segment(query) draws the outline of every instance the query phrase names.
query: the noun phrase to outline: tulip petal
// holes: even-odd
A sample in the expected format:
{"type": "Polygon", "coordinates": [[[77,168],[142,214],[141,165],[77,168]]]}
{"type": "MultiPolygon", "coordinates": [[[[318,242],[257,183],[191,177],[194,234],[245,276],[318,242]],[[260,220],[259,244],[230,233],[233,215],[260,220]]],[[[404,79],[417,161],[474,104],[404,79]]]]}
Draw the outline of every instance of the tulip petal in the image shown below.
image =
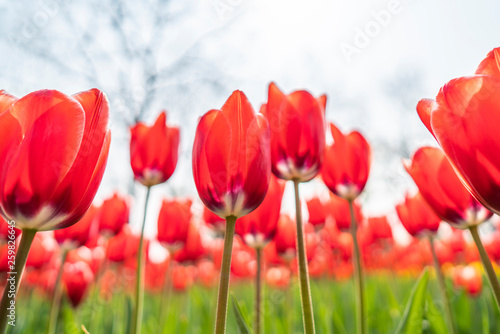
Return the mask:
{"type": "Polygon", "coordinates": [[[431,121],[431,113],[433,108],[437,107],[437,105],[435,101],[431,99],[423,99],[418,102],[417,107],[417,112],[421,120],[432,135],[434,136],[434,134],[430,123],[431,121]]]}
{"type": "Polygon", "coordinates": [[[3,192],[9,196],[8,202],[12,209],[19,208],[25,217],[31,217],[37,213],[42,203],[51,197],[57,185],[59,185],[72,166],[79,150],[83,134],[85,117],[81,106],[73,99],[56,91],[38,91],[30,94],[20,99],[11,107],[9,112],[18,119],[22,131],[25,136],[5,175],[5,180],[3,192]]]}
{"type": "Polygon", "coordinates": [[[81,103],[86,114],[85,127],[85,131],[80,149],[73,165],[54,195],[53,202],[58,204],[59,210],[65,213],[72,212],[78,205],[86,193],[100,159],[102,159],[103,145],[109,145],[110,135],[107,129],[107,124],[109,116],[109,104],[105,94],[96,89],[94,89],[74,95],[74,97],[81,103]]]}
{"type": "Polygon", "coordinates": [[[14,96],[7,93],[3,90],[0,90],[0,115],[11,107],[13,103],[17,101],[18,99],[14,96]]]}
{"type": "Polygon", "coordinates": [[[497,95],[500,90],[500,79],[490,76],[474,76],[452,80],[443,87],[437,97],[438,108],[432,111],[431,121],[436,137],[461,179],[477,200],[490,209],[500,213],[500,157],[497,153],[500,148],[500,139],[498,135],[498,124],[500,124],[500,100],[497,95]]]}
{"type": "Polygon", "coordinates": [[[500,48],[496,48],[489,52],[485,59],[481,62],[476,71],[476,74],[482,74],[494,76],[500,79],[500,48]]]}

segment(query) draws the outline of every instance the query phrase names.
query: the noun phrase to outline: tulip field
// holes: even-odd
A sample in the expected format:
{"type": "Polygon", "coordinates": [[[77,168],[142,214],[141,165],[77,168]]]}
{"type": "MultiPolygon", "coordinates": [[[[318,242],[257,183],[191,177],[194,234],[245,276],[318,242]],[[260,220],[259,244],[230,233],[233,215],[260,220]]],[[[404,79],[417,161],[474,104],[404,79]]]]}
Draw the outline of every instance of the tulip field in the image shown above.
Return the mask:
{"type": "Polygon", "coordinates": [[[374,150],[367,134],[356,130],[348,132],[324,116],[330,98],[305,90],[284,91],[276,82],[269,82],[266,101],[251,101],[243,91],[235,89],[222,106],[214,106],[198,118],[193,142],[181,144],[189,147],[195,193],[189,196],[161,193],[159,185],[169,184],[179,166],[182,126],[170,121],[167,111],[158,112],[153,124],[136,119],[127,129],[129,158],[120,162],[135,180],[131,192],[117,191],[102,200],[95,199],[113,151],[110,117],[114,111],[105,91],[95,88],[71,95],[54,89],[37,90],[19,98],[0,89],[0,281],[3,292],[0,304],[0,333],[99,333],[114,334],[167,333],[307,333],[453,333],[500,333],[500,136],[500,48],[494,48],[479,62],[475,71],[444,83],[435,96],[414,101],[415,111],[434,143],[418,147],[409,158],[401,158],[401,168],[416,186],[401,194],[402,200],[384,214],[372,215],[366,209],[365,187],[371,175],[374,150]],[[311,180],[325,191],[305,196],[301,191],[311,180]],[[152,201],[161,201],[158,215],[152,216],[152,201]],[[141,221],[132,218],[131,210],[142,209],[141,221]],[[287,198],[285,187],[294,194],[287,198]]]}

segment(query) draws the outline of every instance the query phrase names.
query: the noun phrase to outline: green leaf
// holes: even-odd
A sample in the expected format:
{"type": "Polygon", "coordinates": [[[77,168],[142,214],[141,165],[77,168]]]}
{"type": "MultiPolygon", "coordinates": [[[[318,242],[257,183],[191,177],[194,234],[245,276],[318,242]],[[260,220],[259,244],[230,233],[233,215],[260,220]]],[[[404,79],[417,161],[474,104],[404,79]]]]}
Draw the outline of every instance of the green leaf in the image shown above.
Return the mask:
{"type": "Polygon", "coordinates": [[[481,307],[483,311],[481,312],[482,324],[482,332],[483,334],[487,334],[490,332],[489,327],[489,322],[488,307],[484,299],[481,299],[481,307]]]}
{"type": "Polygon", "coordinates": [[[231,295],[232,307],[236,320],[239,330],[241,334],[251,334],[252,332],[248,324],[248,322],[244,316],[238,303],[234,295],[232,293],[231,295]]]}
{"type": "Polygon", "coordinates": [[[426,267],[415,284],[412,290],[401,319],[396,331],[396,334],[403,333],[411,334],[413,333],[418,334],[422,333],[424,310],[425,312],[425,305],[427,284],[429,279],[430,278],[426,267]]]}
{"type": "Polygon", "coordinates": [[[428,319],[431,328],[434,333],[446,333],[448,332],[446,323],[442,315],[442,314],[437,308],[434,303],[430,294],[427,294],[427,303],[426,318],[428,319]]]}

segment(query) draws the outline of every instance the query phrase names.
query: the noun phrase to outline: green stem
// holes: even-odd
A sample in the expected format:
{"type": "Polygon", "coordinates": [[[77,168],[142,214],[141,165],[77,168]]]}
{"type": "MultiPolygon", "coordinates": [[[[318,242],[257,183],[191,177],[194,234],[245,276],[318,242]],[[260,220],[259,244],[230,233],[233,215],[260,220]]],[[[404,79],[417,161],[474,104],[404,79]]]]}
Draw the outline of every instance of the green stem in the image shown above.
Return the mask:
{"type": "Polygon", "coordinates": [[[298,258],[300,289],[302,309],[304,330],[305,334],[315,333],[312,299],[311,298],[306,251],[302,221],[300,200],[299,193],[299,180],[294,179],[295,200],[296,212],[297,243],[297,258],[298,258]]]}
{"type": "Polygon", "coordinates": [[[165,329],[165,326],[168,316],[169,303],[172,290],[172,277],[173,267],[175,263],[173,259],[173,255],[171,252],[166,275],[165,273],[164,283],[162,289],[162,295],[160,303],[160,313],[159,317],[160,321],[160,333],[163,333],[165,329]]]}
{"type": "Polygon", "coordinates": [[[479,236],[478,229],[479,228],[475,225],[469,227],[472,236],[477,247],[484,267],[491,287],[496,301],[496,304],[500,312],[500,285],[497,277],[490,260],[483,245],[479,236]]]}
{"type": "Polygon", "coordinates": [[[256,252],[256,265],[257,267],[255,281],[256,285],[255,298],[255,322],[254,326],[255,334],[261,334],[261,295],[262,291],[261,286],[261,280],[262,272],[261,274],[262,267],[261,269],[262,263],[262,248],[260,247],[255,248],[256,252]]]}
{"type": "Polygon", "coordinates": [[[11,269],[12,274],[10,274],[5,287],[0,304],[0,333],[5,333],[7,325],[10,319],[8,317],[10,311],[8,308],[14,305],[15,300],[27,259],[30,248],[37,231],[35,230],[28,229],[22,231],[20,243],[15,258],[15,263],[13,269],[11,269]],[[12,284],[10,282],[11,278],[14,280],[13,289],[11,289],[12,284]]]}
{"type": "Polygon", "coordinates": [[[144,263],[143,244],[144,234],[147,212],[148,205],[151,188],[152,187],[148,187],[147,190],[144,209],[144,213],[141,232],[139,246],[137,254],[137,262],[136,285],[136,301],[135,314],[134,314],[132,330],[134,334],[140,334],[141,332],[142,319],[144,296],[144,287],[143,283],[144,277],[144,272],[143,261],[144,263]]]}
{"type": "Polygon", "coordinates": [[[63,289],[62,288],[61,281],[63,273],[64,266],[67,256],[69,249],[64,247],[61,259],[61,264],[59,268],[57,276],[54,287],[54,293],[51,308],[49,324],[48,334],[52,334],[56,332],[57,322],[62,294],[63,289]]]}
{"type": "Polygon", "coordinates": [[[353,241],[353,261],[354,273],[355,287],[356,301],[357,329],[357,333],[361,334],[365,334],[365,322],[364,299],[364,291],[363,274],[361,261],[362,261],[358,243],[357,234],[357,224],[354,212],[354,207],[353,200],[348,200],[350,212],[351,219],[351,223],[350,230],[353,241]]]}
{"type": "Polygon", "coordinates": [[[226,225],[224,241],[223,255],[220,276],[218,298],[216,315],[215,334],[224,334],[226,325],[227,307],[229,287],[232,250],[236,218],[235,216],[230,216],[226,218],[226,225]]]}
{"type": "Polygon", "coordinates": [[[429,241],[435,269],[441,295],[442,301],[444,305],[445,316],[449,327],[450,333],[457,333],[456,327],[453,318],[451,310],[450,301],[448,297],[447,291],[443,274],[438,259],[435,249],[433,236],[429,233],[429,241]]]}

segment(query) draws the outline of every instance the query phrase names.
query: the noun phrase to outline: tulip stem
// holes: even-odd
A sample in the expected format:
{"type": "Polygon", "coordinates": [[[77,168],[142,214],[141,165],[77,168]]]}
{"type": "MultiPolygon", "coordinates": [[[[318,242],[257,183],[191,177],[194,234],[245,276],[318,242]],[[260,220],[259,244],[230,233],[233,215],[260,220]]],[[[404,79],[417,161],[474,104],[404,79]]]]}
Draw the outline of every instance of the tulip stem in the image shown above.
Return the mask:
{"type": "Polygon", "coordinates": [[[262,272],[261,274],[262,266],[262,247],[255,248],[256,254],[256,274],[255,281],[256,285],[255,298],[255,316],[254,314],[255,319],[254,330],[255,334],[261,334],[261,295],[262,291],[261,284],[261,280],[262,272]]]}
{"type": "Polygon", "coordinates": [[[67,256],[69,250],[68,248],[64,248],[62,253],[61,262],[56,279],[54,286],[54,293],[51,308],[49,324],[48,334],[52,334],[56,332],[57,322],[62,294],[63,289],[62,288],[61,281],[63,273],[64,266],[67,256]]]}
{"type": "Polygon", "coordinates": [[[31,229],[27,229],[22,231],[20,243],[15,258],[15,263],[10,267],[9,277],[5,286],[0,305],[0,333],[5,333],[7,325],[10,319],[8,317],[10,313],[9,307],[13,307],[15,316],[15,300],[22,276],[26,263],[30,248],[37,231],[31,229]],[[12,284],[10,279],[14,279],[12,284]]]}
{"type": "Polygon", "coordinates": [[[364,287],[362,266],[361,261],[361,256],[357,236],[357,224],[354,212],[354,205],[353,200],[348,200],[350,212],[351,221],[350,228],[350,232],[352,237],[353,243],[353,258],[352,256],[354,271],[355,290],[356,298],[356,311],[357,329],[357,333],[361,334],[365,334],[365,322],[364,299],[364,287]]]}
{"type": "Polygon", "coordinates": [[[215,334],[225,334],[226,325],[227,307],[229,287],[231,263],[233,240],[236,218],[235,216],[226,217],[226,224],[224,242],[223,255],[220,276],[217,307],[215,327],[215,334]]]}
{"type": "Polygon", "coordinates": [[[299,194],[299,180],[294,179],[295,200],[296,212],[297,244],[297,254],[299,270],[300,291],[302,308],[304,331],[305,334],[314,334],[315,332],[312,301],[311,297],[309,280],[307,259],[302,220],[300,199],[299,194]]]}
{"type": "Polygon", "coordinates": [[[143,261],[144,263],[143,244],[144,234],[147,212],[148,205],[151,188],[152,187],[148,187],[147,190],[144,208],[144,213],[141,232],[139,246],[137,253],[137,262],[136,285],[136,301],[135,314],[134,314],[132,330],[134,334],[140,334],[141,332],[144,292],[143,279],[144,281],[144,270],[143,261]]]}
{"type": "Polygon", "coordinates": [[[481,241],[478,231],[478,227],[475,225],[469,227],[470,232],[477,247],[485,270],[494,296],[496,301],[496,304],[500,312],[500,285],[497,277],[493,267],[484,247],[481,241]]]}
{"type": "Polygon", "coordinates": [[[450,333],[457,333],[457,331],[453,318],[451,310],[451,306],[446,287],[444,278],[438,258],[436,253],[433,236],[429,233],[429,241],[435,269],[441,295],[442,301],[444,305],[445,316],[448,323],[450,333]]]}
{"type": "Polygon", "coordinates": [[[168,317],[168,313],[170,297],[172,293],[172,288],[173,284],[172,279],[173,267],[175,263],[173,259],[173,252],[171,252],[169,261],[167,271],[165,275],[164,282],[162,289],[162,295],[160,305],[160,312],[159,316],[160,322],[160,333],[163,333],[165,329],[165,324],[168,317]]]}

